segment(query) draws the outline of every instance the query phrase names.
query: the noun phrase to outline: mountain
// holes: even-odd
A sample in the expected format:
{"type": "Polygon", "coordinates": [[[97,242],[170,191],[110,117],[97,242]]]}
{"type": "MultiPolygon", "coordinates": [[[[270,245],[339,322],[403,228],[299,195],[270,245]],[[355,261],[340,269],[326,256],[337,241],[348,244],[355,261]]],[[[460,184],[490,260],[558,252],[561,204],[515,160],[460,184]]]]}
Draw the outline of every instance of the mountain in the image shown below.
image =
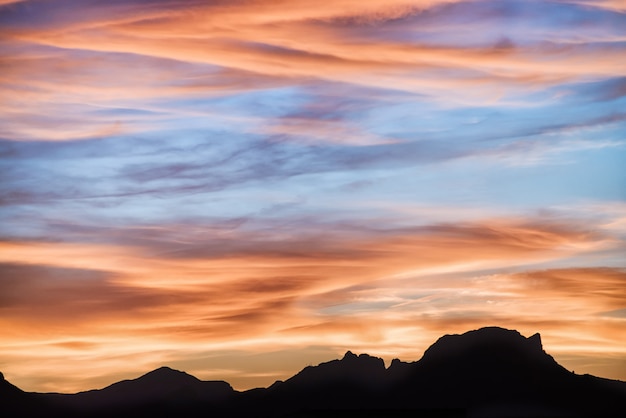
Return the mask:
{"type": "Polygon", "coordinates": [[[283,382],[279,381],[269,387],[240,392],[233,390],[228,383],[219,381],[204,382],[184,372],[162,367],[136,379],[119,382],[102,389],[74,394],[49,394],[25,393],[2,378],[0,382],[0,416],[15,417],[256,417],[387,417],[613,417],[626,417],[626,383],[569,372],[544,351],[539,333],[527,338],[516,331],[493,327],[488,327],[458,335],[445,335],[429,347],[419,361],[408,363],[395,359],[387,369],[382,359],[363,354],[356,355],[348,351],[343,358],[308,367],[283,382]]]}
{"type": "Polygon", "coordinates": [[[91,407],[120,406],[149,403],[153,401],[179,403],[222,400],[234,395],[235,392],[228,383],[221,381],[202,381],[184,372],[165,367],[161,367],[136,379],[118,382],[100,390],[93,390],[71,395],[72,404],[82,407],[91,407]]]}
{"type": "Polygon", "coordinates": [[[79,416],[107,416],[131,413],[132,416],[144,416],[146,412],[150,412],[149,416],[160,416],[182,410],[186,410],[188,415],[195,415],[195,411],[198,406],[221,403],[233,398],[237,392],[227,383],[223,381],[202,381],[184,372],[165,367],[161,367],[146,374],[136,379],[120,381],[102,389],[83,392],[75,394],[40,394],[49,404],[53,404],[53,408],[62,411],[62,416],[74,415],[79,416]]]}
{"type": "Polygon", "coordinates": [[[254,410],[263,410],[279,416],[290,411],[303,410],[327,410],[339,408],[343,409],[348,408],[370,409],[379,407],[378,403],[372,401],[376,400],[380,392],[385,390],[387,383],[387,373],[383,360],[366,354],[356,355],[348,351],[341,360],[334,360],[315,366],[309,366],[284,382],[274,383],[254,406],[254,410]]]}
{"type": "Polygon", "coordinates": [[[388,370],[393,376],[388,395],[395,405],[407,407],[419,406],[436,407],[443,405],[462,408],[478,416],[626,416],[626,383],[606,380],[589,376],[578,376],[566,370],[544,351],[539,333],[527,338],[515,331],[492,327],[468,332],[462,335],[447,335],[441,338],[427,350],[420,361],[409,364],[396,362],[388,370]]]}
{"type": "Polygon", "coordinates": [[[4,375],[0,372],[0,416],[10,416],[9,413],[16,410],[23,410],[24,413],[33,412],[33,409],[39,409],[33,407],[30,401],[30,396],[17,387],[5,380],[4,375]]]}

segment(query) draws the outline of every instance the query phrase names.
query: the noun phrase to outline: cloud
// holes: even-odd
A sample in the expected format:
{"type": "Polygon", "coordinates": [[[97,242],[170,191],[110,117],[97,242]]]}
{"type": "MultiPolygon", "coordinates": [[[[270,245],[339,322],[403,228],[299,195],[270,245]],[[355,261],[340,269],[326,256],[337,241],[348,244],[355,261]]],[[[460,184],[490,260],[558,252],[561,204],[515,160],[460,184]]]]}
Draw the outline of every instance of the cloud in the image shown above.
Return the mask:
{"type": "MultiPolygon", "coordinates": [[[[530,44],[512,41],[514,48],[500,48],[504,34],[512,28],[505,19],[537,12],[516,2],[414,2],[376,2],[358,6],[347,0],[322,10],[307,1],[290,2],[289,7],[273,2],[251,2],[239,4],[179,2],[88,4],[77,10],[66,1],[40,3],[37,8],[30,8],[27,1],[3,10],[5,55],[2,60],[4,70],[0,81],[5,101],[0,105],[9,115],[0,135],[13,140],[72,140],[160,130],[175,125],[182,108],[169,105],[173,98],[212,98],[262,89],[306,85],[314,80],[423,95],[436,104],[485,105],[538,88],[569,82],[593,81],[622,76],[619,30],[624,24],[622,16],[593,16],[604,23],[606,33],[590,34],[591,39],[580,39],[594,27],[585,23],[590,19],[573,4],[550,5],[547,13],[552,19],[536,20],[541,31],[530,44]],[[554,43],[553,25],[556,21],[560,34],[571,34],[572,40],[554,43]],[[475,34],[475,43],[470,36],[450,42],[450,31],[475,34]],[[122,108],[106,119],[95,110],[122,108]],[[484,38],[485,21],[498,30],[484,38]],[[480,30],[473,30],[472,15],[481,23],[480,30]],[[559,18],[563,9],[570,11],[570,20],[559,18]],[[123,108],[146,111],[143,115],[125,112],[123,108]]],[[[370,133],[351,135],[342,127],[340,137],[360,143],[379,140],[370,133]]],[[[310,135],[327,141],[330,123],[317,120],[310,135]]],[[[265,128],[289,134],[302,123],[273,124],[265,128]]]]}
{"type": "Polygon", "coordinates": [[[607,9],[613,11],[621,12],[622,13],[626,11],[626,1],[622,0],[561,0],[564,2],[582,5],[595,8],[607,9]]]}
{"type": "MultiPolygon", "coordinates": [[[[495,323],[527,330],[536,329],[558,335],[556,347],[573,340],[577,326],[583,323],[587,333],[609,340],[616,327],[596,313],[623,308],[623,270],[606,268],[535,269],[539,264],[589,259],[598,249],[617,245],[610,232],[579,227],[577,222],[509,218],[394,228],[366,227],[356,224],[302,224],[295,232],[277,225],[226,221],[202,227],[196,223],[122,228],[57,225],[57,233],[67,241],[3,241],[1,246],[0,283],[2,322],[7,344],[0,352],[12,362],[7,372],[15,372],[41,346],[51,350],[45,368],[64,369],[62,358],[69,351],[81,350],[86,361],[106,364],[110,371],[102,374],[98,384],[102,386],[142,355],[146,367],[193,357],[195,347],[204,347],[206,353],[229,349],[260,352],[316,345],[323,334],[326,347],[337,352],[350,348],[382,355],[417,359],[428,344],[441,333],[495,323]]],[[[95,371],[87,368],[84,375],[72,373],[76,387],[67,381],[63,387],[78,389],[82,378],[95,371]]],[[[249,382],[235,372],[234,380],[249,382]]],[[[33,388],[46,387],[40,380],[33,388]]]]}
{"type": "MultiPolygon", "coordinates": [[[[623,292],[624,211],[621,203],[600,199],[619,196],[622,152],[623,63],[626,17],[615,1],[526,2],[522,1],[336,1],[322,7],[316,1],[141,1],[77,2],[53,1],[0,2],[0,62],[0,298],[3,371],[26,389],[85,389],[84,384],[105,386],[136,366],[138,373],[166,362],[194,365],[199,375],[221,378],[198,362],[225,352],[311,352],[323,340],[323,353],[353,350],[414,360],[439,335],[494,324],[514,327],[528,335],[541,330],[550,352],[581,356],[594,348],[621,359],[623,292]],[[60,375],[68,377],[54,388],[49,383],[60,375]]],[[[227,375],[240,382],[271,383],[267,370],[230,367],[227,375]]]]}
{"type": "Polygon", "coordinates": [[[537,271],[517,274],[513,277],[518,283],[537,299],[548,298],[553,296],[570,298],[570,306],[574,306],[580,310],[589,305],[589,309],[597,309],[601,307],[616,310],[626,308],[626,273],[623,269],[601,268],[580,268],[572,269],[537,271]]]}
{"type": "MultiPolygon", "coordinates": [[[[525,264],[571,256],[580,252],[590,251],[607,240],[600,235],[572,229],[563,225],[492,222],[488,224],[446,225],[381,231],[350,237],[349,230],[315,233],[298,237],[273,236],[266,231],[258,232],[233,229],[206,229],[202,231],[181,231],[179,227],[139,228],[120,231],[101,229],[98,233],[101,244],[4,242],[2,260],[6,263],[2,269],[7,307],[21,307],[20,316],[35,316],[48,312],[42,319],[55,316],[69,319],[78,311],[104,318],[137,309],[138,313],[184,305],[189,313],[195,305],[199,310],[196,315],[209,323],[242,325],[254,318],[260,322],[281,317],[284,311],[298,310],[297,302],[316,295],[322,305],[335,292],[348,287],[386,280],[410,281],[412,277],[495,268],[518,263],[525,264]],[[42,299],[54,293],[51,303],[41,303],[42,299]]],[[[212,328],[218,333],[222,328],[212,328]]]]}
{"type": "Polygon", "coordinates": [[[131,314],[138,315],[140,311],[151,307],[167,305],[167,300],[172,300],[173,296],[155,292],[146,292],[141,289],[116,284],[116,273],[96,270],[37,264],[11,264],[3,263],[0,267],[0,286],[3,291],[0,307],[6,317],[12,317],[12,324],[26,319],[30,326],[42,327],[53,329],[74,317],[73,324],[79,326],[90,321],[123,317],[131,314]]]}

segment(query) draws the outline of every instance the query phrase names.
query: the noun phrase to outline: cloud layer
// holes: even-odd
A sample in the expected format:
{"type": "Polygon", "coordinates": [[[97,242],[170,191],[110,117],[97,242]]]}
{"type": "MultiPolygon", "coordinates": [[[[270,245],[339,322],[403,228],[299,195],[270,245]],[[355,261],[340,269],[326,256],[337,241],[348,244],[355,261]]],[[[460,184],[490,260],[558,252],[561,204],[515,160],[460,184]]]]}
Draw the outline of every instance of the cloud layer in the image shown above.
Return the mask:
{"type": "Polygon", "coordinates": [[[314,1],[139,1],[77,2],[62,0],[0,0],[0,368],[8,379],[27,390],[75,391],[98,387],[164,364],[176,365],[204,378],[226,378],[239,388],[270,384],[311,362],[331,359],[348,349],[413,361],[439,335],[487,325],[509,326],[527,334],[542,332],[547,350],[575,370],[626,380],[624,341],[626,214],[626,112],[626,7],[623,1],[430,0],[336,1],[322,7],[314,1]]]}

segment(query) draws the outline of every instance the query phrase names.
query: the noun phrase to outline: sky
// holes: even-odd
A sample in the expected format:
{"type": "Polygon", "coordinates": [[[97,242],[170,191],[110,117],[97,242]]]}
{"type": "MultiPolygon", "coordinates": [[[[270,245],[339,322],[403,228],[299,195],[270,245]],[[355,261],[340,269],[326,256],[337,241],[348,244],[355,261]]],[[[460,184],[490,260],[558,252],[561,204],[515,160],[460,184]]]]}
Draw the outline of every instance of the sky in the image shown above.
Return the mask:
{"type": "Polygon", "coordinates": [[[346,350],[415,362],[438,337],[491,325],[516,329],[526,336],[541,332],[544,349],[569,370],[626,381],[626,0],[333,0],[215,0],[0,0],[0,369],[8,380],[25,390],[69,392],[98,388],[167,365],[205,379],[225,380],[241,390],[283,380],[308,365],[341,357],[346,350]]]}

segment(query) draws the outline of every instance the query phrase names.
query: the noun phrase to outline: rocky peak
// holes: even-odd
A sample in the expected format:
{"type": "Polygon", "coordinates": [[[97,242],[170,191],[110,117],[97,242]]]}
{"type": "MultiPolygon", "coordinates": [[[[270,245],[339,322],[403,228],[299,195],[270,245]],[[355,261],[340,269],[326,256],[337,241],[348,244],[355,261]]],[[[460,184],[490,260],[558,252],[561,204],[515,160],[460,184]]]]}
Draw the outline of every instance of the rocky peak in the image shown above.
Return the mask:
{"type": "Polygon", "coordinates": [[[197,382],[198,380],[197,378],[184,372],[167,367],[164,366],[154,370],[144,375],[137,379],[138,381],[155,382],[166,382],[171,383],[185,381],[190,381],[197,382]]]}
{"type": "Polygon", "coordinates": [[[542,343],[540,333],[536,333],[530,337],[527,338],[528,343],[531,348],[538,351],[543,351],[542,343]]]}

